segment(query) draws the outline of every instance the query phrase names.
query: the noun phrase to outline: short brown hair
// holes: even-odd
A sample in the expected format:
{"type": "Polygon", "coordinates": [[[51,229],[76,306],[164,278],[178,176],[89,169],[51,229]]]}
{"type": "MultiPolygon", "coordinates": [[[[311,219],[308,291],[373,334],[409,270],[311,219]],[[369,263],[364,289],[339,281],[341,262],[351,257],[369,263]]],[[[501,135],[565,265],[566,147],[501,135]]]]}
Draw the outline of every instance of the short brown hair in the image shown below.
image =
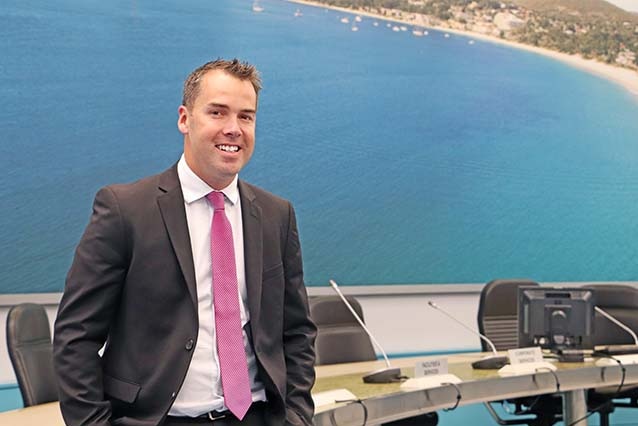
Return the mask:
{"type": "Polygon", "coordinates": [[[241,61],[237,59],[227,60],[219,58],[219,59],[205,63],[190,73],[184,83],[182,105],[189,107],[191,106],[198,94],[202,77],[209,72],[213,70],[221,70],[242,81],[249,81],[254,87],[257,97],[262,86],[261,79],[259,72],[254,65],[241,61]]]}

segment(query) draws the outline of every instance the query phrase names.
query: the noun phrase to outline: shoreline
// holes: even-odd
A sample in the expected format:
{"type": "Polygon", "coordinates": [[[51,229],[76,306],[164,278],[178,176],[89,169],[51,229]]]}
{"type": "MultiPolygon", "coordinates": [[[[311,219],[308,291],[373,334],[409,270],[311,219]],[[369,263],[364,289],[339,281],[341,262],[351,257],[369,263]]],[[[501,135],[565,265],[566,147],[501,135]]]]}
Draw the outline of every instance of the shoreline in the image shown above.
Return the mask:
{"type": "Polygon", "coordinates": [[[528,51],[554,59],[612,82],[621,86],[638,100],[638,72],[597,61],[593,59],[586,59],[579,55],[574,55],[503,39],[496,37],[464,30],[460,30],[437,26],[425,25],[409,20],[392,18],[368,12],[333,6],[308,0],[287,0],[291,2],[319,8],[335,10],[354,15],[359,15],[386,21],[394,22],[431,29],[463,36],[528,51]]]}

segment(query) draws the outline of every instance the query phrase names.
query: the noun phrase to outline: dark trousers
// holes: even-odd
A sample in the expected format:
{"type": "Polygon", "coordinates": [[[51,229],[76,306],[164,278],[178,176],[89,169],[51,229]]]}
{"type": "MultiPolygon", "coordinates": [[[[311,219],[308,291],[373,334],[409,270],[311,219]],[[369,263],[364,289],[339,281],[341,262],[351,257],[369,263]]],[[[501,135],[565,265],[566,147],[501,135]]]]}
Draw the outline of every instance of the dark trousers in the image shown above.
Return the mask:
{"type": "Polygon", "coordinates": [[[188,426],[197,425],[220,426],[261,426],[265,425],[264,413],[265,411],[266,403],[261,402],[257,402],[252,404],[245,416],[241,421],[229,412],[225,412],[225,417],[217,420],[212,420],[206,415],[195,418],[183,417],[176,417],[168,416],[162,425],[165,426],[188,426]]]}

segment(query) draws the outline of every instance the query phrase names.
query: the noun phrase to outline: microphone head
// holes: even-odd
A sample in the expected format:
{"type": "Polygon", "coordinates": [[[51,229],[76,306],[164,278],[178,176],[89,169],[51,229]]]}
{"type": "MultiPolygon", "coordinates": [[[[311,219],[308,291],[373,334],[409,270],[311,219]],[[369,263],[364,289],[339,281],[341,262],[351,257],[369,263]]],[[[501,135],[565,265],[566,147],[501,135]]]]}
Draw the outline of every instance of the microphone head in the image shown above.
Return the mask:
{"type": "Polygon", "coordinates": [[[337,288],[337,284],[334,280],[331,279],[330,278],[329,283],[333,288],[337,288]]]}
{"type": "Polygon", "coordinates": [[[430,301],[427,302],[429,306],[431,306],[433,308],[437,309],[438,307],[434,302],[430,300],[430,301]]]}

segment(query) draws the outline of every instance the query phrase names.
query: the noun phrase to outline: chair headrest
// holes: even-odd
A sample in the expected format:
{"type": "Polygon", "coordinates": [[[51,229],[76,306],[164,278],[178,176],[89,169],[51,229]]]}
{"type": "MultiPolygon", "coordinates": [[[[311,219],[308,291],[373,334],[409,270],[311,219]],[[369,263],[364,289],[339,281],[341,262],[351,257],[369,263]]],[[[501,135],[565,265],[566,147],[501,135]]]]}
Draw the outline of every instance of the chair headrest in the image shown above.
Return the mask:
{"type": "Polygon", "coordinates": [[[25,303],[19,305],[13,306],[8,313],[7,322],[7,330],[13,330],[13,332],[7,332],[7,338],[13,335],[14,343],[18,345],[46,338],[51,341],[51,333],[48,318],[44,307],[40,305],[31,303],[25,303]]]}
{"type": "MultiPolygon", "coordinates": [[[[309,298],[310,315],[317,326],[358,323],[355,318],[339,296],[319,296],[309,298]]],[[[363,321],[363,314],[362,309],[358,301],[352,297],[346,297],[346,298],[363,321]]]]}

